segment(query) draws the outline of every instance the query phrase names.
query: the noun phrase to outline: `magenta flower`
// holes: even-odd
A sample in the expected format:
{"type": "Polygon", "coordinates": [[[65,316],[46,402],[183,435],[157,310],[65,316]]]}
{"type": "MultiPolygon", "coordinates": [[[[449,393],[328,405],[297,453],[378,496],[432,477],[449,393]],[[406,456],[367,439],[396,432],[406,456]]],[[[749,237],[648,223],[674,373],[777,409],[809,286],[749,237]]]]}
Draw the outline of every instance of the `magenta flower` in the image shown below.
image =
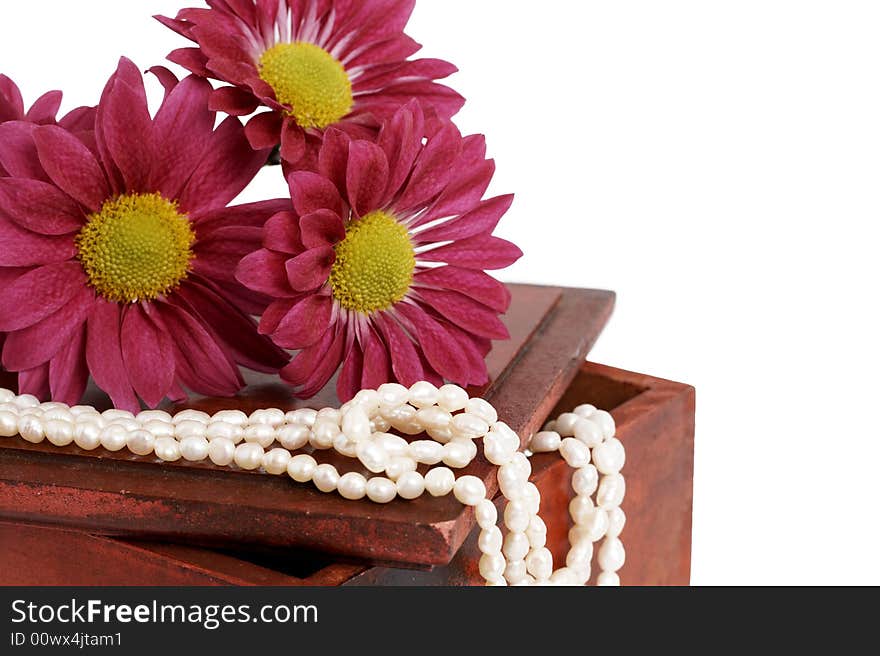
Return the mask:
{"type": "Polygon", "coordinates": [[[301,351],[281,374],[303,398],[314,396],[342,365],[337,387],[340,399],[349,400],[360,388],[374,388],[393,379],[408,386],[422,379],[439,383],[444,379],[464,385],[488,382],[485,360],[492,341],[510,337],[499,316],[507,310],[511,298],[505,286],[483,272],[508,267],[523,254],[517,247],[491,234],[513,200],[511,195],[481,201],[495,170],[493,162],[485,159],[485,140],[481,135],[464,138],[450,122],[423,142],[427,130],[417,102],[398,112],[382,129],[377,143],[354,139],[339,130],[328,130],[319,155],[319,172],[296,171],[288,177],[295,210],[274,215],[265,225],[263,249],[241,260],[237,279],[253,290],[275,297],[262,318],[260,329],[282,347],[301,351]]]}
{"type": "Polygon", "coordinates": [[[214,129],[215,114],[207,109],[211,88],[206,80],[191,76],[170,89],[154,118],[149,113],[141,73],[124,58],[106,88],[97,111],[93,133],[79,136],[60,126],[37,126],[17,121],[0,125],[0,162],[12,177],[0,178],[0,331],[8,333],[1,358],[5,369],[18,372],[21,391],[70,403],[79,401],[90,375],[119,408],[139,409],[138,397],[153,408],[165,398],[183,399],[184,388],[210,395],[233,395],[244,384],[237,364],[264,371],[275,371],[287,361],[286,354],[259,335],[250,314],[261,312],[267,300],[237,284],[232,274],[242,256],[258,248],[265,219],[290,205],[288,200],[227,207],[265,162],[266,152],[252,151],[239,121],[231,117],[214,129]]]}
{"type": "Polygon", "coordinates": [[[170,60],[201,76],[222,81],[234,86],[217,89],[211,100],[211,108],[238,116],[249,115],[262,106],[272,110],[253,117],[246,129],[253,148],[274,147],[280,143],[282,159],[295,165],[318,148],[323,130],[331,126],[361,138],[373,138],[375,129],[411,99],[418,99],[433,118],[449,119],[460,110],[465,100],[454,91],[435,82],[458,70],[447,62],[433,59],[407,60],[422,47],[403,33],[416,0],[208,0],[211,9],[184,8],[175,19],[156,17],[167,26],[198,44],[197,48],[178,49],[169,55],[170,60]]]}

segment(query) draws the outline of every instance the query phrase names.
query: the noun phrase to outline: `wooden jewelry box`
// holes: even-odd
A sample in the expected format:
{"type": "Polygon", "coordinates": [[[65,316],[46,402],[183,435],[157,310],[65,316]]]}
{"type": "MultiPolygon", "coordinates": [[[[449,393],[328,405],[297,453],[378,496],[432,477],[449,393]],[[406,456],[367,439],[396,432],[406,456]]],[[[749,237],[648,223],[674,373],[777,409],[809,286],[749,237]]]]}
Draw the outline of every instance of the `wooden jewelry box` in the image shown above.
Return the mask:
{"type": "MultiPolygon", "coordinates": [[[[367,501],[353,502],[262,473],[221,471],[209,464],[161,465],[152,458],[27,443],[17,438],[0,442],[0,585],[467,585],[480,583],[474,514],[452,498],[397,501],[383,507],[367,501]]],[[[549,418],[587,402],[612,412],[618,425],[618,436],[627,448],[624,542],[628,556],[620,575],[623,585],[685,585],[689,583],[695,392],[689,386],[583,362],[613,310],[614,296],[611,292],[512,285],[513,302],[506,321],[513,339],[498,345],[488,358],[492,381],[486,388],[469,391],[492,402],[503,419],[526,441],[549,418]]],[[[567,549],[571,471],[558,455],[533,457],[533,480],[542,493],[541,513],[548,526],[548,545],[559,562],[567,549]]],[[[292,400],[284,386],[258,374],[238,399],[193,399],[184,407],[206,410],[337,406],[333,393],[306,403],[292,400]]],[[[498,490],[493,467],[481,457],[466,472],[482,477],[490,491],[498,490]]],[[[342,471],[358,470],[351,461],[324,455],[342,471]]],[[[86,402],[106,408],[107,400],[95,395],[86,402]]]]}

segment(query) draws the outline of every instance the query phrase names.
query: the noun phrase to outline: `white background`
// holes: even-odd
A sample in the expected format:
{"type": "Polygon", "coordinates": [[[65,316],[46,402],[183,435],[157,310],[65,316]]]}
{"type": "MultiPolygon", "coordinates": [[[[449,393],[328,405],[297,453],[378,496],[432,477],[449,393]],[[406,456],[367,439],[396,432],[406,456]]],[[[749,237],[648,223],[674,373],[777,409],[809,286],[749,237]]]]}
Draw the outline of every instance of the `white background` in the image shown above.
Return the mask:
{"type": "MultiPolygon", "coordinates": [[[[501,231],[526,250],[526,257],[503,277],[507,280],[615,289],[619,294],[618,311],[592,356],[595,361],[695,384],[699,395],[693,578],[695,584],[880,584],[878,509],[880,326],[877,310],[880,143],[880,6],[876,2],[791,0],[574,2],[570,0],[420,0],[409,31],[430,55],[450,59],[462,69],[453,84],[470,99],[459,120],[464,131],[486,133],[499,168],[494,191],[519,195],[501,231]]],[[[119,54],[128,54],[144,69],[186,42],[150,19],[151,13],[175,14],[182,1],[45,0],[4,4],[0,27],[0,69],[19,81],[29,99],[48,87],[67,90],[65,108],[94,103],[119,54]]],[[[247,193],[254,198],[281,195],[283,187],[271,172],[247,193]]]]}

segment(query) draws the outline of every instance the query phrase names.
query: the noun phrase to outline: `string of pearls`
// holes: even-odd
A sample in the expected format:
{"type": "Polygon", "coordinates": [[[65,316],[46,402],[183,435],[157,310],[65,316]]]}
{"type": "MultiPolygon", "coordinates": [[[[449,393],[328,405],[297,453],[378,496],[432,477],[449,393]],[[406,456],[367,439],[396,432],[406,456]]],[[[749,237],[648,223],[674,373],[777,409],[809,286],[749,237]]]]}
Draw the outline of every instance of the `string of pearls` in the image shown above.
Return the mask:
{"type": "Polygon", "coordinates": [[[0,389],[0,437],[18,436],[31,443],[48,442],[60,448],[72,444],[89,451],[102,447],[114,453],[125,449],[139,456],[153,456],[164,462],[210,460],[214,465],[288,476],[298,483],[310,483],[324,493],[338,493],[345,499],[387,504],[399,497],[412,501],[426,493],[436,498],[452,494],[464,505],[473,507],[479,527],[480,571],[488,585],[585,585],[590,579],[595,543],[603,542],[598,550],[599,585],[619,585],[618,571],[625,563],[625,551],[620,538],[626,519],[621,507],[626,485],[621,471],[625,463],[625,448],[615,437],[615,423],[610,414],[585,404],[551,422],[531,439],[527,452],[521,452],[519,436],[499,419],[493,406],[481,398],[470,398],[464,389],[450,384],[440,388],[421,381],[410,388],[388,383],[375,391],[365,390],[339,409],[257,410],[250,414],[231,409],[211,415],[190,409],[173,415],[162,411],[144,411],[137,415],[119,410],[98,411],[92,407],[39,402],[35,397],[0,389]],[[527,454],[558,452],[574,470],[573,487],[577,495],[568,507],[575,526],[569,532],[570,549],[564,567],[554,571],[552,554],[546,547],[547,528],[539,515],[541,498],[538,488],[530,482],[531,464],[527,454]],[[481,479],[467,475],[456,477],[453,470],[466,468],[478,455],[477,440],[482,440],[484,455],[498,470],[498,483],[506,503],[503,514],[506,536],[498,526],[498,512],[481,479]],[[358,461],[375,476],[368,478],[357,472],[341,473],[332,464],[319,464],[312,454],[301,452],[309,447],[314,450],[332,450],[358,461]],[[410,442],[388,430],[411,436],[426,434],[431,438],[410,442]],[[417,471],[419,464],[432,467],[424,476],[417,471]]]}

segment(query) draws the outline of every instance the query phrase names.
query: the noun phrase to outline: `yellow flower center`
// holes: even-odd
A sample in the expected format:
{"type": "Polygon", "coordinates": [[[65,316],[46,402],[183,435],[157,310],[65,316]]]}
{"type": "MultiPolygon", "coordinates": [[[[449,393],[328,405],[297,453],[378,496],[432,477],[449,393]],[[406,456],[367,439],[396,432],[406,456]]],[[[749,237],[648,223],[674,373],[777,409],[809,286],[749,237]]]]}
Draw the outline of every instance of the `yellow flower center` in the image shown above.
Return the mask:
{"type": "Polygon", "coordinates": [[[352,85],[343,65],[327,51],[310,42],[279,43],[262,54],[259,64],[260,78],[272,87],[279,102],[291,107],[290,113],[295,119],[298,125],[304,128],[324,128],[338,121],[350,113],[353,106],[352,85]]]}
{"type": "Polygon", "coordinates": [[[407,229],[392,216],[381,211],[377,211],[351,223],[347,230],[347,237],[336,246],[336,261],[329,276],[334,298],[345,308],[365,314],[386,310],[403,299],[411,286],[416,264],[415,252],[407,229]]]}
{"type": "Polygon", "coordinates": [[[98,213],[92,214],[76,239],[80,260],[90,283],[101,296],[110,301],[124,303],[152,300],[176,287],[187,276],[193,255],[191,251],[195,238],[189,219],[178,211],[177,204],[167,200],[157,193],[147,194],[128,194],[106,202],[98,213]]]}

